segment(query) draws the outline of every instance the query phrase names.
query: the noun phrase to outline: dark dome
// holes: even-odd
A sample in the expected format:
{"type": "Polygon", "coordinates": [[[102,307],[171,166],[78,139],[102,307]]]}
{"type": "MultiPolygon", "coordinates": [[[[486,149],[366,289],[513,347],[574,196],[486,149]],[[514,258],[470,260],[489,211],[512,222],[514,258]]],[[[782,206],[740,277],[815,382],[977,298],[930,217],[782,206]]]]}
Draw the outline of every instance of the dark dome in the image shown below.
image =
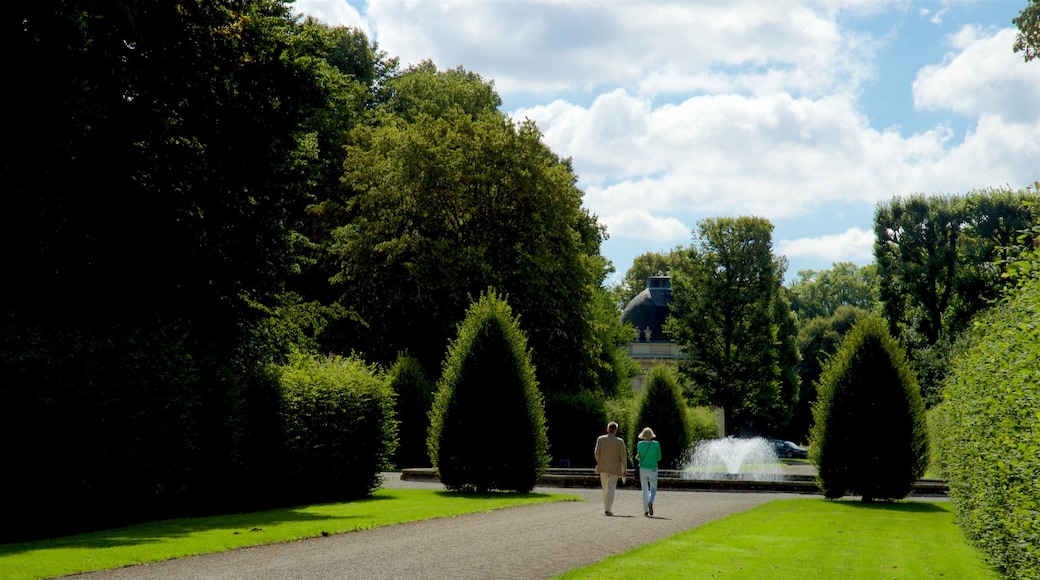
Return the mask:
{"type": "Polygon", "coordinates": [[[652,276],[647,279],[647,288],[630,301],[623,311],[621,317],[621,321],[632,325],[636,328],[638,335],[635,340],[644,341],[651,341],[668,340],[663,333],[663,326],[670,312],[669,307],[672,300],[670,277],[666,276],[652,276]],[[649,326],[652,334],[647,338],[644,330],[649,326]]]}

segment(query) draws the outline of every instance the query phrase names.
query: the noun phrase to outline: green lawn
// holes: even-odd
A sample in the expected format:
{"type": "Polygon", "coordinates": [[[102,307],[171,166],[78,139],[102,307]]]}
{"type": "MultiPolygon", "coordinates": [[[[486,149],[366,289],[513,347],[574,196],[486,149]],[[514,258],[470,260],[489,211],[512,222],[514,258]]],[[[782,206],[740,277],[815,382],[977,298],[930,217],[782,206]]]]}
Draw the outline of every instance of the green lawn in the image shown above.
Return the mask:
{"type": "Polygon", "coordinates": [[[915,501],[865,504],[857,501],[830,501],[820,498],[774,501],[749,511],[734,515],[562,575],[560,579],[609,578],[682,578],[799,580],[813,578],[838,578],[842,580],[943,578],[963,580],[1000,578],[998,574],[986,566],[979,552],[967,545],[954,521],[952,506],[948,503],[915,501]]]}
{"type": "Polygon", "coordinates": [[[7,580],[50,577],[227,550],[242,547],[275,543],[366,529],[406,522],[453,516],[527,504],[557,501],[579,501],[580,496],[557,494],[506,494],[467,495],[434,490],[384,489],[376,492],[372,498],[351,502],[300,507],[243,514],[167,520],[123,528],[34,542],[0,545],[0,578],[7,580]]]}
{"type": "MultiPolygon", "coordinates": [[[[977,551],[967,545],[954,522],[950,503],[917,501],[865,504],[854,501],[828,501],[818,497],[775,501],[613,557],[595,565],[566,573],[559,578],[768,578],[772,580],[836,577],[842,580],[944,578],[963,580],[998,578],[977,551]]],[[[0,579],[13,579],[49,577],[258,545],[365,529],[404,522],[452,516],[526,504],[559,501],[580,501],[579,496],[558,494],[491,494],[474,496],[434,490],[384,489],[365,500],[243,514],[171,520],[38,542],[0,545],[0,579]]]]}

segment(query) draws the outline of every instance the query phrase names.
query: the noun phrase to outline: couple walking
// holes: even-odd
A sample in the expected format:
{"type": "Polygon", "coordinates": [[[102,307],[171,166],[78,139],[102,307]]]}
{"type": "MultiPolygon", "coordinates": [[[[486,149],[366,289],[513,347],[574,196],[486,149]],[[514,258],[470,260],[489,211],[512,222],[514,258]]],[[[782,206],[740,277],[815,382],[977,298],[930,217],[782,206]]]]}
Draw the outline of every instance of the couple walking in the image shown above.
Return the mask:
{"type": "MultiPolygon", "coordinates": [[[[604,511],[607,516],[611,516],[618,479],[624,484],[626,480],[627,470],[627,451],[624,440],[617,437],[618,423],[611,421],[607,426],[607,433],[597,439],[595,448],[596,466],[595,472],[600,475],[603,494],[604,511]]],[[[653,440],[655,436],[651,428],[646,426],[639,435],[641,441],[637,443],[636,454],[640,482],[642,490],[642,500],[644,516],[654,516],[653,502],[656,496],[658,480],[658,463],[661,459],[661,451],[659,443],[653,440]]]]}

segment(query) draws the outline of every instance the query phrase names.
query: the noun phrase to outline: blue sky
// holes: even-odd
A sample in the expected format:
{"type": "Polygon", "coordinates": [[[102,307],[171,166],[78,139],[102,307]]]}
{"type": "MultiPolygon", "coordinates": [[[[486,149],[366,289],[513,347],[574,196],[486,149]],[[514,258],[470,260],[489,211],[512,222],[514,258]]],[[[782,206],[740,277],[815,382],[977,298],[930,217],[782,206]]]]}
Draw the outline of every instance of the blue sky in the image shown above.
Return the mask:
{"type": "Polygon", "coordinates": [[[826,270],[836,261],[871,264],[872,222],[876,203],[916,193],[952,195],[993,187],[1024,188],[1040,179],[1040,59],[1027,63],[1011,49],[1015,32],[1011,21],[1026,4],[1026,0],[936,1],[832,0],[826,1],[482,0],[296,0],[296,9],[330,24],[358,27],[405,66],[430,58],[441,70],[460,66],[494,82],[508,115],[535,120],[553,152],[573,159],[586,206],[609,230],[602,251],[622,276],[636,256],[690,244],[699,219],[754,214],[774,223],[774,253],[788,258],[788,281],[801,269],[826,270]]]}

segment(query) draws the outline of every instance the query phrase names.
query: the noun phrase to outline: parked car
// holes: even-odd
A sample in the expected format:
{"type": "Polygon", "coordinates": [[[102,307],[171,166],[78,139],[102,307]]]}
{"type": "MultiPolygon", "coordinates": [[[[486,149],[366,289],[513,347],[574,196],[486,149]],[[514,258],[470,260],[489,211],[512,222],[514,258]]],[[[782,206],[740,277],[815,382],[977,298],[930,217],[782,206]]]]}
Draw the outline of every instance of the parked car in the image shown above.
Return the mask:
{"type": "Polygon", "coordinates": [[[773,446],[775,452],[778,458],[808,459],[808,450],[790,441],[775,439],[768,439],[769,443],[773,446]]]}

